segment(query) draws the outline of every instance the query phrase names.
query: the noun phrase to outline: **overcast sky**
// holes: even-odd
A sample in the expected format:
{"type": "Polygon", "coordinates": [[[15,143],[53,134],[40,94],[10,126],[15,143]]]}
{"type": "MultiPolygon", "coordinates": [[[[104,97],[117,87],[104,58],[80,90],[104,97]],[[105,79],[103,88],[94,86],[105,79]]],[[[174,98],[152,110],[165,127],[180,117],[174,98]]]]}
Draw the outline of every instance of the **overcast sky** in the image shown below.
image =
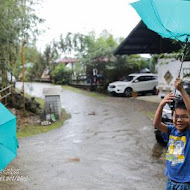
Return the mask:
{"type": "Polygon", "coordinates": [[[101,33],[105,29],[107,29],[109,33],[113,34],[115,38],[120,37],[126,37],[136,25],[140,19],[136,12],[134,10],[129,4],[129,0],[43,0],[43,2],[39,12],[39,16],[47,21],[43,24],[43,28],[46,28],[46,32],[40,36],[37,45],[42,51],[44,49],[45,45],[54,39],[58,39],[58,38],[62,32],[63,36],[69,32],[75,33],[80,32],[78,33],[86,34],[94,29],[97,35],[101,33]]]}

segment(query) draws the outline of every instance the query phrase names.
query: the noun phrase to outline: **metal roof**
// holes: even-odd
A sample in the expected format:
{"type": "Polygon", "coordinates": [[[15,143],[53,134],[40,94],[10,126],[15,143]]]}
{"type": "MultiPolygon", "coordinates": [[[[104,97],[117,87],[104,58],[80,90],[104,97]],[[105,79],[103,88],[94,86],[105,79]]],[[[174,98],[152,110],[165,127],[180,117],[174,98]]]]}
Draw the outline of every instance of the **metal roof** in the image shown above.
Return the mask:
{"type": "Polygon", "coordinates": [[[67,63],[65,64],[69,63],[73,63],[77,62],[77,60],[73,58],[69,58],[65,57],[66,58],[61,58],[56,60],[55,62],[58,63],[67,63]]]}
{"type": "Polygon", "coordinates": [[[151,54],[170,53],[178,50],[182,48],[178,42],[174,43],[173,41],[169,39],[163,38],[159,35],[146,27],[146,26],[141,20],[128,36],[118,47],[114,52],[114,55],[134,54],[142,54],[146,53],[151,54]]]}

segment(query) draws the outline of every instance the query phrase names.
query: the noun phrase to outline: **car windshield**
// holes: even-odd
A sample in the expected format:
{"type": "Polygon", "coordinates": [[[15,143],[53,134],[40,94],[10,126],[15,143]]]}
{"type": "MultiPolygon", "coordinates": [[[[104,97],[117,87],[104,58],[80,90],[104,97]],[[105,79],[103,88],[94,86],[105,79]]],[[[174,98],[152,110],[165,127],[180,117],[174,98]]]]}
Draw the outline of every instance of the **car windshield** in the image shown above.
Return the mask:
{"type": "Polygon", "coordinates": [[[123,81],[132,81],[135,76],[128,76],[126,77],[125,77],[123,81]]]}

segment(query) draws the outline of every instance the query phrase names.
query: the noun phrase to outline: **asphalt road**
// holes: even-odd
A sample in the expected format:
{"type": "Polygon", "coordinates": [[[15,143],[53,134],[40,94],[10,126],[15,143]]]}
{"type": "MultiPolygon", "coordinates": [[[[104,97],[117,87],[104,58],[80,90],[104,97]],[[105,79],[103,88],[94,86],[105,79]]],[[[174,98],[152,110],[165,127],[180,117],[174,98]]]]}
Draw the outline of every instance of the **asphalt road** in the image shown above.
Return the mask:
{"type": "MultiPolygon", "coordinates": [[[[18,151],[18,157],[10,164],[5,172],[0,175],[0,189],[5,190],[106,190],[159,190],[164,189],[165,182],[164,171],[165,162],[162,156],[164,149],[157,144],[155,140],[152,123],[148,115],[155,111],[157,104],[132,98],[112,97],[107,97],[100,99],[95,97],[91,97],[65,90],[62,91],[62,107],[73,116],[60,128],[43,134],[19,140],[20,147],[18,151]],[[12,176],[12,180],[5,177],[12,176]]],[[[33,95],[41,96],[40,89],[42,90],[44,84],[33,84],[27,87],[33,95]]]]}

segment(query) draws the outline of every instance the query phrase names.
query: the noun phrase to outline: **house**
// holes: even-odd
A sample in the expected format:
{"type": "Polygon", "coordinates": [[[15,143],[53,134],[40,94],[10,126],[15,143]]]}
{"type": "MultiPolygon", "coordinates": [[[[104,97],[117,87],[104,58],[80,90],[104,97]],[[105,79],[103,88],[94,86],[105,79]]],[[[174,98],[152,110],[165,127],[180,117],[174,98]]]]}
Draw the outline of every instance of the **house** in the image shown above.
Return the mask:
{"type": "Polygon", "coordinates": [[[58,63],[56,64],[65,63],[66,67],[72,70],[72,73],[74,69],[74,65],[77,61],[77,60],[73,58],[69,58],[65,57],[63,58],[58,59],[54,62],[58,63]]]}
{"type": "MultiPolygon", "coordinates": [[[[65,67],[72,70],[72,82],[81,81],[85,81],[86,79],[86,73],[80,71],[80,73],[79,75],[76,71],[76,62],[80,61],[79,60],[72,58],[65,57],[63,58],[57,59],[56,62],[58,64],[63,63],[67,66],[65,67]]],[[[81,70],[86,70],[82,64],[80,67],[81,70]]]]}
{"type": "Polygon", "coordinates": [[[45,68],[40,78],[40,81],[45,82],[51,82],[51,77],[50,70],[47,66],[47,68],[45,68]]]}

